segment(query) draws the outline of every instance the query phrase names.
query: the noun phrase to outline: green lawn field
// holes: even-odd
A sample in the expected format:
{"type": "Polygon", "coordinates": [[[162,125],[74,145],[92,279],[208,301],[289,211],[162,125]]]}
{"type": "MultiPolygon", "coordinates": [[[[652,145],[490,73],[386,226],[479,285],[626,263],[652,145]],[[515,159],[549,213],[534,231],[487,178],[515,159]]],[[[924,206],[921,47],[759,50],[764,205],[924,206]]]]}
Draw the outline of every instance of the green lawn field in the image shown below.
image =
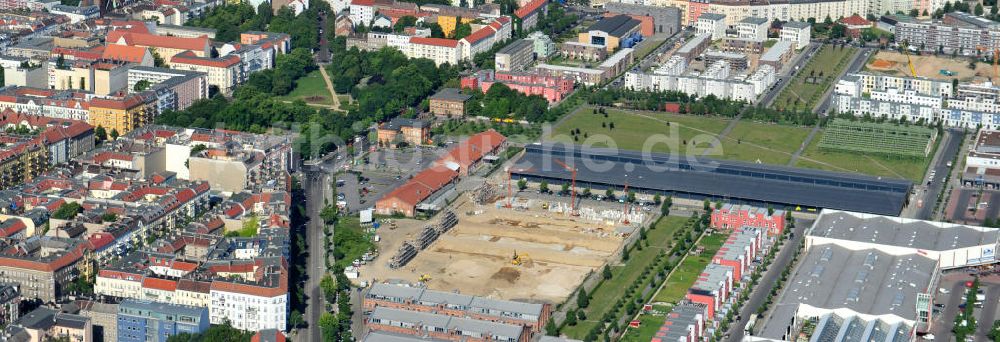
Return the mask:
{"type": "Polygon", "coordinates": [[[624,295],[623,290],[641,276],[644,269],[653,262],[658,254],[670,246],[673,234],[678,230],[682,228],[689,218],[673,216],[668,216],[656,222],[656,228],[648,231],[647,236],[650,247],[644,248],[640,251],[634,250],[630,253],[630,259],[622,266],[612,266],[611,270],[613,275],[611,279],[605,281],[591,293],[590,306],[585,310],[588,320],[580,322],[574,326],[565,326],[562,332],[573,338],[583,339],[594,325],[599,324],[598,320],[607,312],[613,309],[616,302],[624,295]]]}
{"type": "Polygon", "coordinates": [[[829,151],[819,149],[819,143],[822,139],[823,131],[820,131],[810,143],[795,165],[801,167],[846,172],[854,172],[877,176],[903,178],[919,183],[923,178],[931,159],[931,157],[920,159],[897,157],[891,157],[883,155],[829,151]],[[804,159],[806,158],[815,160],[821,163],[804,159]]]}
{"type": "Polygon", "coordinates": [[[326,105],[333,105],[334,101],[332,99],[320,72],[316,70],[297,80],[296,87],[287,95],[280,97],[281,100],[292,101],[300,99],[308,103],[312,103],[326,105]]]}
{"type": "Polygon", "coordinates": [[[727,136],[723,141],[722,151],[723,155],[719,158],[771,164],[786,165],[790,160],[793,153],[797,151],[808,135],[812,128],[806,127],[760,123],[741,120],[727,136]]]}
{"type": "Polygon", "coordinates": [[[700,154],[708,144],[699,144],[689,149],[685,144],[698,136],[697,141],[713,139],[725,128],[730,120],[717,117],[680,115],[661,112],[637,111],[623,111],[607,108],[607,118],[602,114],[593,114],[593,107],[582,107],[554,128],[550,140],[582,144],[587,143],[594,147],[616,146],[621,149],[642,151],[647,143],[651,152],[669,153],[675,150],[681,154],[700,154]],[[574,137],[569,133],[578,129],[580,133],[574,137]],[[674,144],[677,148],[671,148],[669,144],[674,144]]]}
{"type": "Polygon", "coordinates": [[[645,342],[649,342],[662,325],[665,320],[667,312],[668,314],[671,307],[664,305],[654,305],[653,310],[649,313],[643,314],[639,316],[640,328],[637,329],[631,328],[622,336],[621,341],[645,342]]]}
{"type": "Polygon", "coordinates": [[[694,283],[707,265],[711,262],[711,259],[720,248],[727,238],[728,234],[718,233],[706,235],[697,244],[705,249],[699,255],[687,255],[687,256],[668,278],[658,294],[654,297],[653,302],[660,302],[674,304],[683,299],[688,290],[694,283]]]}
{"type": "Polygon", "coordinates": [[[850,57],[855,53],[856,48],[830,45],[824,45],[782,91],[773,103],[776,107],[787,108],[796,108],[802,110],[811,110],[818,102],[826,90],[834,84],[841,71],[849,64],[850,57]],[[819,78],[819,82],[806,82],[811,77],[819,78]]]}

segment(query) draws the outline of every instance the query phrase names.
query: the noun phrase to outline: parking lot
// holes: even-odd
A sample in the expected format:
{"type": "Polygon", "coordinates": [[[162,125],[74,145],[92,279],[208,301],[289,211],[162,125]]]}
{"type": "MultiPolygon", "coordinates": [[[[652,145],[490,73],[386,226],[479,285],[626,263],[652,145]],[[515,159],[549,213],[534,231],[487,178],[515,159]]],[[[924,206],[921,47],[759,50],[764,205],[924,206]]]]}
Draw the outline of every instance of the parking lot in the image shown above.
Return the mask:
{"type": "Polygon", "coordinates": [[[337,177],[337,199],[339,203],[345,206],[345,210],[352,213],[367,208],[373,207],[375,201],[387,193],[403,184],[413,175],[432,165],[447,149],[436,147],[421,147],[393,150],[381,150],[370,153],[360,165],[349,166],[348,172],[339,173],[337,177]]]}
{"type": "MultiPolygon", "coordinates": [[[[951,331],[954,325],[955,318],[965,305],[965,295],[966,283],[975,279],[968,272],[957,272],[945,273],[942,277],[938,289],[934,289],[934,312],[930,331],[935,340],[949,341],[948,337],[954,335],[951,331]]],[[[997,319],[1000,300],[1000,275],[993,275],[980,277],[980,289],[983,296],[982,307],[974,306],[973,311],[977,324],[977,331],[975,335],[975,341],[988,341],[988,335],[993,323],[997,319]]],[[[926,337],[921,340],[930,340],[926,337]]]]}

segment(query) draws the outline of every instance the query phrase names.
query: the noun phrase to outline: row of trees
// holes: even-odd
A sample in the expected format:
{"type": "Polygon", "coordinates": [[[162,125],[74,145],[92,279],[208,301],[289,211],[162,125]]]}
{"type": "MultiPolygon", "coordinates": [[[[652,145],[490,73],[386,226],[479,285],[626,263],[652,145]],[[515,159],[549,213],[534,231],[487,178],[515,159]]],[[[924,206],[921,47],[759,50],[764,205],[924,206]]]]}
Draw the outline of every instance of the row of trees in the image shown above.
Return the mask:
{"type": "Polygon", "coordinates": [[[683,114],[706,115],[718,115],[728,117],[734,117],[742,111],[745,103],[741,101],[722,99],[712,95],[702,97],[692,96],[682,92],[675,91],[657,92],[628,90],[621,88],[617,89],[604,89],[597,91],[589,96],[588,100],[590,104],[601,106],[612,106],[617,105],[629,109],[662,111],[667,104],[679,104],[679,112],[683,114]]]}
{"type": "Polygon", "coordinates": [[[309,9],[296,16],[288,6],[281,8],[275,15],[269,2],[261,3],[256,9],[245,2],[220,6],[212,9],[205,16],[190,20],[184,24],[188,26],[211,28],[216,30],[215,40],[224,42],[238,41],[241,33],[249,31],[265,31],[286,33],[292,37],[292,48],[303,48],[314,49],[318,47],[319,37],[318,29],[321,12],[330,12],[329,4],[324,1],[310,1],[309,9]]]}

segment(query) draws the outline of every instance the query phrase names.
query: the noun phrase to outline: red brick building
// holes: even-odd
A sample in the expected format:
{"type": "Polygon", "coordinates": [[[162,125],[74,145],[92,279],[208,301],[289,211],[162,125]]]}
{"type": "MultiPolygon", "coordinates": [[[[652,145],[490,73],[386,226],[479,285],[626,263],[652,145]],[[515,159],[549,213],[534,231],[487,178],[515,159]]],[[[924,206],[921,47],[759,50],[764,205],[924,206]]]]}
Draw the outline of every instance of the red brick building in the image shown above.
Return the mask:
{"type": "Polygon", "coordinates": [[[536,95],[541,96],[551,103],[560,101],[572,92],[575,82],[570,78],[566,77],[542,75],[534,72],[496,72],[492,70],[480,70],[474,74],[461,78],[461,87],[481,91],[485,94],[493,84],[501,83],[514,90],[527,95],[536,95]]]}
{"type": "Polygon", "coordinates": [[[725,204],[722,208],[714,210],[711,215],[711,227],[717,229],[737,229],[745,226],[764,229],[772,236],[780,234],[784,231],[786,220],[785,216],[786,212],[782,210],[774,210],[769,214],[769,209],[744,205],[725,204]]]}
{"type": "Polygon", "coordinates": [[[443,166],[434,166],[423,171],[417,174],[407,182],[401,186],[388,193],[376,202],[375,210],[380,214],[387,215],[398,213],[411,217],[416,214],[416,206],[436,192],[457,179],[459,174],[456,171],[443,166]]]}

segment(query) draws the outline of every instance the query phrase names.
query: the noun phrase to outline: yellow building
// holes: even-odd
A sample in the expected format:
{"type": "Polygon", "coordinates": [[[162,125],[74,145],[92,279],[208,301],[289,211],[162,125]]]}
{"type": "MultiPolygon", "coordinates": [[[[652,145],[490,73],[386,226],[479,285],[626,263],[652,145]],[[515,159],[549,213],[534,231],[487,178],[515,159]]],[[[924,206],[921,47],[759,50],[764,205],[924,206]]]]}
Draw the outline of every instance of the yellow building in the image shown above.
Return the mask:
{"type": "Polygon", "coordinates": [[[104,127],[107,132],[117,131],[121,136],[136,128],[141,127],[152,122],[155,115],[155,99],[151,101],[141,94],[131,94],[123,97],[103,98],[95,98],[90,101],[89,112],[89,123],[95,127],[104,127]]]}
{"type": "MultiPolygon", "coordinates": [[[[456,29],[459,17],[453,16],[438,16],[438,25],[440,26],[445,37],[451,37],[456,29]]],[[[461,20],[462,23],[469,23],[473,22],[476,18],[466,18],[462,17],[461,20]]]]}
{"type": "Polygon", "coordinates": [[[0,153],[0,188],[6,189],[23,183],[32,179],[40,174],[48,168],[48,150],[40,140],[34,139],[30,141],[19,143],[13,146],[5,146],[0,153]]]}

